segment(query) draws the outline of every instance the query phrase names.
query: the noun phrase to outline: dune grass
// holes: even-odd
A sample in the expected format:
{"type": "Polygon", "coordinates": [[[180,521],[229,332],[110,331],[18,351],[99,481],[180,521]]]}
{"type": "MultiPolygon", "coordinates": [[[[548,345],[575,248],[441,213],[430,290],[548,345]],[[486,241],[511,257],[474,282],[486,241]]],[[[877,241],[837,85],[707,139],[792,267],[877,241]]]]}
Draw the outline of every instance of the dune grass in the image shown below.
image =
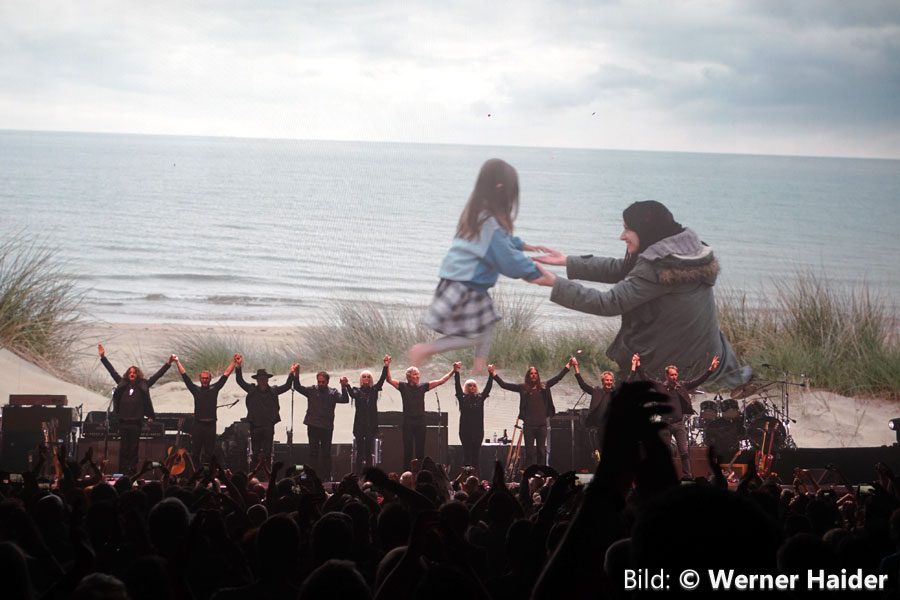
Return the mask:
{"type": "MultiPolygon", "coordinates": [[[[415,343],[434,339],[438,335],[420,323],[425,307],[387,307],[371,301],[334,303],[330,312],[335,317],[321,325],[306,330],[298,352],[326,368],[347,367],[370,367],[379,363],[384,354],[391,354],[399,365],[405,365],[407,351],[415,343]]],[[[611,368],[611,363],[603,353],[611,337],[608,332],[545,328],[536,316],[537,301],[526,296],[497,291],[494,295],[495,310],[503,317],[497,325],[490,360],[506,371],[524,370],[532,364],[543,372],[551,373],[561,368],[572,354],[581,349],[580,360],[586,370],[611,368]]],[[[445,365],[460,359],[467,367],[472,365],[473,353],[471,349],[432,357],[431,366],[437,371],[443,370],[445,365]]]]}
{"type": "MultiPolygon", "coordinates": [[[[847,395],[877,395],[900,399],[900,347],[894,306],[874,294],[865,282],[851,287],[839,286],[818,274],[803,272],[775,286],[775,292],[760,304],[751,305],[745,295],[718,290],[720,325],[743,363],[751,365],[759,379],[779,379],[785,371],[795,378],[805,374],[815,387],[847,395]]],[[[420,324],[424,306],[388,306],[375,301],[334,302],[330,319],[315,327],[299,328],[293,342],[270,347],[226,331],[190,331],[171,341],[191,373],[206,369],[219,374],[230,361],[235,348],[243,352],[247,369],[262,367],[281,374],[298,359],[304,368],[357,368],[377,366],[385,353],[393,355],[398,366],[405,366],[407,350],[416,342],[432,339],[437,335],[420,324]]],[[[16,235],[0,242],[0,345],[56,373],[64,373],[72,349],[80,338],[82,294],[63,269],[55,251],[31,236],[16,235]]],[[[556,372],[577,350],[583,368],[589,376],[613,366],[604,353],[613,335],[598,319],[596,328],[557,326],[543,322],[536,316],[537,300],[502,289],[495,292],[495,304],[502,319],[498,324],[490,358],[504,373],[514,373],[534,364],[545,374],[556,372]]],[[[433,357],[431,369],[439,372],[455,359],[471,366],[472,350],[433,357]]]]}
{"type": "Polygon", "coordinates": [[[80,334],[80,311],[83,295],[65,272],[56,251],[43,243],[41,239],[19,234],[0,242],[0,345],[44,367],[56,370],[65,363],[70,351],[80,334]]]}
{"type": "Polygon", "coordinates": [[[719,314],[723,330],[731,341],[743,362],[752,365],[759,378],[777,379],[786,371],[796,377],[805,374],[815,387],[824,388],[845,395],[884,395],[896,397],[900,394],[900,349],[896,342],[896,316],[884,300],[873,295],[868,285],[863,283],[853,287],[843,287],[829,282],[826,277],[809,272],[800,272],[788,282],[776,284],[774,298],[760,306],[750,307],[745,295],[724,293],[719,296],[719,314]],[[773,365],[764,369],[763,364],[773,365]]]}
{"type": "Polygon", "coordinates": [[[297,359],[297,354],[286,346],[271,346],[252,341],[242,335],[224,329],[224,333],[217,331],[205,331],[191,330],[172,338],[170,346],[178,349],[179,359],[192,377],[203,370],[208,370],[215,375],[221,373],[231,361],[235,352],[240,352],[244,358],[244,368],[247,373],[263,367],[273,373],[287,373],[292,365],[297,359]]]}

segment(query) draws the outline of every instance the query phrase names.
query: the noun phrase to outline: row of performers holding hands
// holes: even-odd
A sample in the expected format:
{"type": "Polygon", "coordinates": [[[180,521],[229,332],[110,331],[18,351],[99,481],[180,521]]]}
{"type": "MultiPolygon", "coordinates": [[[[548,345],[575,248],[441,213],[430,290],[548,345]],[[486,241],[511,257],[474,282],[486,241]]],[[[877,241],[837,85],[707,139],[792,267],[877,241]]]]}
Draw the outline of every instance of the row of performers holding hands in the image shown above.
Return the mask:
{"type": "MultiPolygon", "coordinates": [[[[232,371],[237,383],[246,393],[247,419],[256,462],[271,456],[275,423],[280,421],[279,396],[293,388],[309,400],[304,421],[309,437],[309,462],[323,476],[331,475],[331,450],[335,406],[353,399],[355,408],[353,431],[356,444],[355,472],[362,472],[363,466],[370,466],[378,427],[378,396],[385,382],[399,390],[402,401],[402,432],[404,464],[408,466],[414,458],[425,458],[425,394],[454,377],[460,416],[459,433],[466,465],[476,466],[484,434],[484,404],[495,381],[502,388],[519,394],[519,418],[522,422],[525,464],[544,464],[548,419],[555,414],[551,390],[572,368],[580,386],[591,398],[584,424],[590,429],[593,448],[601,447],[606,408],[615,384],[613,372],[603,372],[600,386],[590,386],[581,376],[577,359],[573,356],[556,376],[543,382],[535,366],[527,370],[522,383],[505,382],[497,373],[493,364],[488,366],[489,377],[481,391],[473,378],[461,383],[461,362],[454,363],[450,371],[438,379],[422,383],[417,367],[406,368],[405,381],[394,380],[390,372],[391,356],[385,355],[381,374],[377,382],[370,371],[362,371],[358,386],[351,386],[347,377],[340,378],[341,390],[329,387],[330,377],[326,371],[317,372],[315,386],[303,386],[299,380],[299,364],[292,365],[287,381],[279,386],[269,385],[271,374],[260,368],[251,377],[256,383],[249,383],[242,377],[243,356],[237,353],[215,383],[209,370],[199,372],[199,386],[192,381],[176,355],[172,354],[157,372],[146,379],[139,367],[131,365],[122,378],[107,358],[103,345],[98,343],[98,352],[102,363],[117,384],[113,396],[113,411],[118,415],[120,435],[120,469],[127,474],[137,469],[139,435],[144,418],[155,418],[149,389],[174,363],[194,400],[194,424],[191,432],[194,458],[203,463],[213,456],[215,444],[217,397],[232,371]]],[[[687,464],[687,439],[678,428],[682,415],[691,413],[689,391],[700,385],[718,367],[718,357],[714,357],[708,371],[694,381],[680,382],[676,366],[666,367],[666,380],[654,381],[641,371],[639,356],[634,354],[631,375],[652,380],[671,399],[670,428],[663,435],[674,436],[683,462],[687,464]]]]}

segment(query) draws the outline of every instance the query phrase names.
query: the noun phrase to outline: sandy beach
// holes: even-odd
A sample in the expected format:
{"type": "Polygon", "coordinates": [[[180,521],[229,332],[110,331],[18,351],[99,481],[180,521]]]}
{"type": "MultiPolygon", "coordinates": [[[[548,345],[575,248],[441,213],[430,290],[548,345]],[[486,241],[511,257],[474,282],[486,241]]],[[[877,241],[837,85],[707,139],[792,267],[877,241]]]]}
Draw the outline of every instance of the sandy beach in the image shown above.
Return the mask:
{"type": "MultiPolygon", "coordinates": [[[[191,359],[172,346],[172,340],[188,332],[203,332],[209,328],[171,324],[96,324],[89,325],[73,356],[73,371],[78,374],[74,382],[66,382],[5,350],[0,350],[0,397],[5,402],[10,394],[67,394],[70,406],[83,406],[84,411],[105,410],[110,396],[91,390],[114,385],[97,358],[96,343],[103,342],[112,363],[121,371],[134,362],[151,373],[173,352],[188,366],[191,359]]],[[[799,448],[867,447],[893,444],[897,439],[886,423],[900,412],[889,400],[873,398],[850,398],[815,389],[804,390],[798,387],[790,390],[791,417],[796,420],[790,431],[799,448]]],[[[485,410],[485,437],[512,430],[518,407],[518,396],[495,386],[485,410]]],[[[188,412],[192,410],[191,397],[180,380],[169,375],[153,388],[153,403],[158,412],[188,412]]],[[[299,330],[295,327],[244,326],[227,328],[242,339],[273,347],[296,338],[299,330]]],[[[218,416],[218,432],[245,415],[244,393],[231,377],[221,392],[218,416]]],[[[458,444],[458,413],[451,382],[428,393],[425,407],[430,411],[441,410],[448,413],[450,444],[458,444]]],[[[566,410],[574,405],[583,406],[585,401],[573,378],[568,377],[553,390],[558,411],[566,410]]],[[[341,405],[336,408],[334,443],[352,442],[353,407],[341,405]]],[[[293,399],[295,441],[302,444],[308,440],[303,421],[306,409],[306,399],[295,392],[293,399]]],[[[289,392],[281,396],[281,421],[275,429],[275,440],[284,442],[291,419],[292,398],[289,392]]],[[[380,400],[380,411],[401,411],[399,392],[386,384],[380,400]]],[[[301,365],[301,383],[313,384],[318,367],[297,357],[301,365]]],[[[338,387],[339,377],[346,375],[355,385],[361,369],[331,371],[332,385],[338,387]]],[[[436,379],[448,371],[435,362],[431,368],[424,370],[424,378],[436,379]]],[[[395,357],[393,376],[401,377],[405,368],[404,357],[395,357]]],[[[780,393],[776,385],[770,392],[769,400],[780,401],[780,393]]],[[[275,373],[274,384],[283,382],[287,373],[275,373]]],[[[264,365],[249,364],[244,366],[248,374],[264,365]]],[[[378,374],[382,365],[371,365],[369,369],[378,374]]],[[[511,379],[517,379],[516,373],[505,374],[511,379]]],[[[697,396],[696,405],[707,396],[697,396]]],[[[188,373],[196,380],[197,373],[188,373]]]]}

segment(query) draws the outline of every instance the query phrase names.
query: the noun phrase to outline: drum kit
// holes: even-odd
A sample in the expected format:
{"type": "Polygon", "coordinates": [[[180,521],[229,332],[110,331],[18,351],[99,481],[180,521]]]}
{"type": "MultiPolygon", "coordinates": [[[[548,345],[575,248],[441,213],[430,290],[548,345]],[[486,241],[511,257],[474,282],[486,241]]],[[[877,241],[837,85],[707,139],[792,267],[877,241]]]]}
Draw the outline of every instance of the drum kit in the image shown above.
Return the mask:
{"type": "Polygon", "coordinates": [[[807,387],[805,376],[801,375],[801,383],[793,382],[789,373],[785,372],[782,378],[777,380],[745,383],[731,390],[728,399],[717,394],[714,399],[700,401],[698,415],[686,417],[691,445],[713,446],[719,460],[722,465],[748,461],[738,459],[744,452],[754,451],[757,469],[762,475],[769,474],[775,452],[796,446],[790,434],[790,424],[797,422],[789,416],[791,386],[807,387]]]}

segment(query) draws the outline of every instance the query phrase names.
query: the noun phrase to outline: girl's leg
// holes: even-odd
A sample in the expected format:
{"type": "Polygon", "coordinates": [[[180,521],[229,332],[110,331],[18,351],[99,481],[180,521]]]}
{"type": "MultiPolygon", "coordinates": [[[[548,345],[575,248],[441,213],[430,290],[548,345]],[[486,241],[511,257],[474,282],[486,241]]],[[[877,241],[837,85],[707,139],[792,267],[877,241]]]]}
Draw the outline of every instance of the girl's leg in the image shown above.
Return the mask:
{"type": "Polygon", "coordinates": [[[494,330],[494,324],[490,324],[477,338],[470,338],[462,336],[445,336],[432,342],[416,344],[409,351],[409,361],[414,366],[419,366],[432,355],[444,353],[449,351],[467,348],[472,346],[476,346],[474,368],[474,374],[482,374],[486,372],[487,358],[493,340],[494,330]]]}

